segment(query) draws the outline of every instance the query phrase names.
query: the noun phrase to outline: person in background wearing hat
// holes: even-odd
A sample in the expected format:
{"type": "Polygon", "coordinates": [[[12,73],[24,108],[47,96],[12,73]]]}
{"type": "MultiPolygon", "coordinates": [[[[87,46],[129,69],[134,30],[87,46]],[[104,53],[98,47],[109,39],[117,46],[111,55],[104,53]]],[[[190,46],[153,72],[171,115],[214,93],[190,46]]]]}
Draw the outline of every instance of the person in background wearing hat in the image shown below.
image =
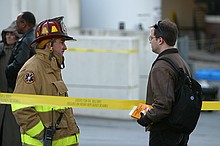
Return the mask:
{"type": "Polygon", "coordinates": [[[16,31],[17,29],[18,33],[23,34],[19,40],[17,42],[9,59],[8,65],[5,71],[6,73],[7,80],[8,84],[8,92],[11,93],[13,92],[15,86],[17,75],[20,69],[23,65],[31,56],[35,54],[35,50],[29,46],[31,42],[35,39],[34,30],[34,26],[35,28],[36,21],[35,16],[30,12],[26,11],[21,13],[17,16],[16,25],[16,31]]]}
{"type": "MultiPolygon", "coordinates": [[[[16,122],[11,110],[11,105],[9,104],[0,104],[0,145],[3,146],[17,146],[21,145],[20,133],[18,124],[16,122]]],[[[9,58],[11,54],[12,50],[16,43],[16,39],[17,41],[21,35],[16,31],[16,24],[14,20],[9,27],[3,30],[1,34],[2,36],[2,40],[0,43],[0,92],[7,92],[7,81],[5,73],[5,69],[8,63],[9,58]]]]}
{"type": "MultiPolygon", "coordinates": [[[[35,48],[36,54],[27,61],[19,71],[14,92],[14,93],[43,95],[58,96],[68,96],[67,92],[67,88],[62,78],[61,69],[65,67],[64,64],[64,57],[63,55],[67,47],[65,43],[66,40],[76,40],[72,37],[67,35],[66,28],[63,21],[63,17],[55,17],[57,18],[49,19],[43,21],[37,25],[35,34],[37,38],[30,45],[35,48]]],[[[17,105],[13,105],[12,108],[13,113],[17,121],[21,128],[21,133],[22,141],[23,145],[33,145],[42,146],[40,145],[49,146],[78,146],[79,142],[80,130],[77,124],[72,108],[64,107],[40,106],[17,105]]],[[[42,98],[44,101],[43,97],[35,97],[38,98],[42,98]]]]}

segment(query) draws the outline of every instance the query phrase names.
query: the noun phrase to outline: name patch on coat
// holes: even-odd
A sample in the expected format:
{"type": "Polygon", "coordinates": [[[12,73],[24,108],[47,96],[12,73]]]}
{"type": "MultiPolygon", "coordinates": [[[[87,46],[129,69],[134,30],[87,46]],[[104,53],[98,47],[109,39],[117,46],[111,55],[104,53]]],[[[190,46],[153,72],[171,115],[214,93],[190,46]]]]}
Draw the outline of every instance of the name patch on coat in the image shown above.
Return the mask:
{"type": "Polygon", "coordinates": [[[25,83],[30,84],[31,84],[35,81],[35,77],[33,72],[27,72],[25,75],[25,80],[24,78],[25,83]]]}

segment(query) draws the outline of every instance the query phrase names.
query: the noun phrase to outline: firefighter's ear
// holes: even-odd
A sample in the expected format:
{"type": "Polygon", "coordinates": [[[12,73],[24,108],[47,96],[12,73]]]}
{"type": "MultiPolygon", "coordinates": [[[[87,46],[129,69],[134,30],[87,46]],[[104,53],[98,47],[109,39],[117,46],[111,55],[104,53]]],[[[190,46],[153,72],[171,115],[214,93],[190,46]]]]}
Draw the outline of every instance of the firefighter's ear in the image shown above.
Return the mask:
{"type": "Polygon", "coordinates": [[[45,45],[45,49],[47,50],[51,50],[52,46],[51,42],[47,42],[45,45]]]}

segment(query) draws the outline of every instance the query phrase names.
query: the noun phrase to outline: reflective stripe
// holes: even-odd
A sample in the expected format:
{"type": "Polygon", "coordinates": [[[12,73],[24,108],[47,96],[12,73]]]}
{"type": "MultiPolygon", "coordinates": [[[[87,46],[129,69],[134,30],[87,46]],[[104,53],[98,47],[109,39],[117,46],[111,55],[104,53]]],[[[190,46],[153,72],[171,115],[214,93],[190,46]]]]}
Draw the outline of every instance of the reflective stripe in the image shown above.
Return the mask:
{"type": "Polygon", "coordinates": [[[12,110],[12,112],[16,111],[16,110],[28,107],[33,107],[31,105],[17,104],[11,104],[12,110]]]}
{"type": "Polygon", "coordinates": [[[64,109],[67,107],[58,107],[44,106],[35,106],[35,110],[38,112],[48,112],[53,110],[51,109],[55,110],[64,109]]]}
{"type": "Polygon", "coordinates": [[[58,146],[71,145],[79,143],[80,134],[79,133],[71,136],[56,140],[55,139],[52,143],[53,146],[58,146]]]}
{"type": "Polygon", "coordinates": [[[30,105],[18,104],[13,104],[11,105],[12,109],[13,112],[19,109],[30,107],[35,107],[36,111],[41,112],[45,112],[52,111],[52,108],[54,110],[65,109],[68,107],[58,107],[44,106],[34,106],[30,105]]]}
{"type": "Polygon", "coordinates": [[[36,135],[40,134],[40,132],[44,130],[44,127],[42,122],[40,120],[40,122],[26,132],[26,133],[32,137],[36,136],[36,135]]]}
{"type": "Polygon", "coordinates": [[[21,134],[21,138],[22,144],[27,144],[31,146],[43,146],[43,142],[42,144],[41,141],[31,137],[29,135],[25,134],[21,134]]]}
{"type": "MultiPolygon", "coordinates": [[[[80,134],[75,134],[77,135],[74,135],[60,139],[56,140],[55,139],[52,143],[53,146],[58,146],[71,145],[79,143],[80,134]]],[[[27,144],[31,146],[43,146],[43,145],[40,140],[38,140],[29,136],[30,135],[25,134],[21,134],[22,143],[25,144],[27,144]]]]}

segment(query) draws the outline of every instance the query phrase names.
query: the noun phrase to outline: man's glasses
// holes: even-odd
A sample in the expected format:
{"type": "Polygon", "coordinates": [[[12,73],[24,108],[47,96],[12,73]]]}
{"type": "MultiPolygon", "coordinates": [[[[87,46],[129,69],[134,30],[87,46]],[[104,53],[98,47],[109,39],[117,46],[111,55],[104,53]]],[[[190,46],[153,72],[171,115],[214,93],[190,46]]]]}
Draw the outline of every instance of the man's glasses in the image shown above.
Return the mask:
{"type": "Polygon", "coordinates": [[[149,41],[153,40],[153,39],[158,37],[153,36],[149,36],[149,41]]]}
{"type": "Polygon", "coordinates": [[[163,34],[162,28],[161,30],[160,23],[163,21],[158,21],[157,24],[156,24],[153,26],[154,28],[159,30],[159,32],[163,38],[164,35],[163,34]]]}

